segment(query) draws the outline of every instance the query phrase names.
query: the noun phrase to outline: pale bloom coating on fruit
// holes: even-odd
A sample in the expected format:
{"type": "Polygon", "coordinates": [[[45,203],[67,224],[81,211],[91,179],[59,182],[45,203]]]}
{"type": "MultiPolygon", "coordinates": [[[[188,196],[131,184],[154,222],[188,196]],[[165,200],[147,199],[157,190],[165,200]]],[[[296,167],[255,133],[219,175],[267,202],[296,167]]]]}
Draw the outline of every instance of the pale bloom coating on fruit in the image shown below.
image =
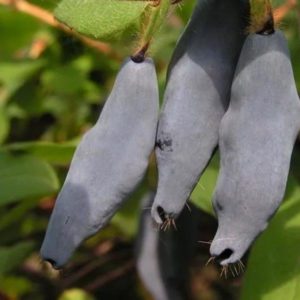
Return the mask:
{"type": "Polygon", "coordinates": [[[189,263],[199,244],[197,242],[197,223],[199,216],[197,209],[191,204],[192,211],[183,211],[176,221],[176,225],[170,225],[173,227],[166,231],[164,227],[159,227],[153,222],[149,208],[152,204],[154,199],[154,193],[149,193],[143,198],[141,209],[139,229],[137,241],[136,253],[137,267],[138,273],[148,291],[152,294],[153,298],[157,300],[182,300],[191,299],[188,295],[190,289],[188,285],[189,277],[189,263]]]}
{"type": "Polygon", "coordinates": [[[159,107],[159,99],[157,79],[154,65],[151,59],[147,59],[141,63],[135,63],[129,58],[123,65],[117,77],[112,91],[104,106],[99,119],[93,128],[84,135],[75,153],[66,179],[55,205],[41,250],[41,256],[52,263],[54,267],[59,268],[64,265],[81,242],[88,237],[94,234],[105,225],[128,196],[142,179],[148,166],[148,159],[154,147],[159,107]]]}
{"type": "Polygon", "coordinates": [[[218,131],[220,122],[228,106],[231,85],[238,58],[244,39],[248,8],[247,1],[233,0],[217,0],[205,1],[199,0],[192,17],[176,48],[169,68],[167,85],[164,97],[164,102],[158,126],[156,154],[158,165],[159,178],[157,192],[151,214],[157,223],[162,223],[164,218],[176,218],[181,211],[207,165],[218,143],[218,131]]]}
{"type": "Polygon", "coordinates": [[[286,40],[283,34],[278,31],[268,36],[253,34],[248,37],[242,50],[232,87],[231,100],[229,108],[221,122],[220,131],[220,142],[221,168],[213,200],[214,207],[218,217],[219,227],[210,249],[212,256],[222,256],[221,265],[237,262],[243,255],[256,238],[267,226],[269,220],[276,211],[284,196],[292,151],[300,126],[300,103],[296,88],[286,40]]]}

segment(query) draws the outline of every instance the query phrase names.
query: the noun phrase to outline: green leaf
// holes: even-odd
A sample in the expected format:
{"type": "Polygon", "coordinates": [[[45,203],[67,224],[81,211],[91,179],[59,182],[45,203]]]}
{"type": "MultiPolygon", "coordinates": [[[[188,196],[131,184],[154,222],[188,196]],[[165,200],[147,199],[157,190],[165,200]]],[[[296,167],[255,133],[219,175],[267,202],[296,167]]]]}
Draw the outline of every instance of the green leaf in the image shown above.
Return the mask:
{"type": "Polygon", "coordinates": [[[278,212],[272,220],[267,230],[260,236],[252,249],[247,269],[245,281],[242,292],[242,300],[251,300],[255,299],[260,300],[295,300],[300,299],[300,262],[299,257],[300,233],[300,188],[296,181],[290,178],[288,186],[285,200],[278,212]]]}
{"type": "Polygon", "coordinates": [[[89,58],[83,56],[76,60],[72,61],[72,63],[61,66],[54,66],[44,71],[41,77],[41,81],[44,87],[50,92],[54,91],[62,94],[63,95],[71,95],[78,94],[82,91],[84,86],[88,80],[89,73],[92,67],[92,62],[89,58]]]}
{"type": "Polygon", "coordinates": [[[142,17],[146,9],[150,4],[146,1],[131,1],[109,0],[91,0],[87,1],[77,0],[62,0],[55,10],[55,15],[57,19],[70,27],[83,34],[88,35],[103,41],[117,41],[124,40],[128,42],[130,38],[138,33],[141,27],[142,17]]]}
{"type": "Polygon", "coordinates": [[[115,225],[125,235],[129,238],[135,236],[138,230],[139,221],[140,203],[142,198],[146,192],[146,186],[142,182],[139,186],[126,202],[124,204],[121,208],[114,216],[111,221],[111,224],[115,225]]]}
{"type": "Polygon", "coordinates": [[[2,213],[2,216],[0,220],[0,231],[20,221],[21,218],[37,205],[37,199],[29,199],[31,200],[24,201],[19,204],[15,207],[8,210],[4,213],[2,213]]]}
{"type": "Polygon", "coordinates": [[[0,153],[0,206],[9,203],[15,202],[25,198],[47,196],[57,191],[59,187],[59,183],[56,175],[52,167],[45,162],[35,157],[27,155],[15,156],[5,153],[0,153]]]}
{"type": "Polygon", "coordinates": [[[5,147],[5,149],[14,152],[25,152],[31,154],[48,162],[52,164],[63,165],[67,165],[70,163],[77,145],[77,141],[73,141],[60,144],[51,142],[29,142],[17,143],[11,144],[5,147]]]}
{"type": "Polygon", "coordinates": [[[30,242],[22,242],[18,244],[10,247],[0,247],[0,276],[9,272],[19,266],[28,256],[33,250],[34,246],[34,243],[30,242]]]}
{"type": "Polygon", "coordinates": [[[26,52],[30,46],[35,37],[38,30],[45,27],[45,25],[30,16],[26,14],[21,13],[17,13],[13,8],[0,5],[0,17],[1,23],[0,30],[1,42],[0,53],[0,57],[2,60],[6,60],[9,58],[14,57],[22,52],[26,52]]]}
{"type": "Polygon", "coordinates": [[[0,144],[5,140],[9,132],[9,120],[7,116],[7,114],[4,108],[5,107],[0,106],[0,144]]]}
{"type": "Polygon", "coordinates": [[[214,212],[212,206],[212,198],[216,183],[219,171],[219,155],[215,154],[205,171],[201,177],[193,192],[191,196],[191,201],[198,207],[209,214],[214,215],[214,212]]]}
{"type": "Polygon", "coordinates": [[[9,97],[17,91],[26,81],[28,79],[33,75],[43,66],[45,62],[36,60],[34,61],[12,62],[4,62],[0,63],[0,103],[7,101],[9,97]]]}

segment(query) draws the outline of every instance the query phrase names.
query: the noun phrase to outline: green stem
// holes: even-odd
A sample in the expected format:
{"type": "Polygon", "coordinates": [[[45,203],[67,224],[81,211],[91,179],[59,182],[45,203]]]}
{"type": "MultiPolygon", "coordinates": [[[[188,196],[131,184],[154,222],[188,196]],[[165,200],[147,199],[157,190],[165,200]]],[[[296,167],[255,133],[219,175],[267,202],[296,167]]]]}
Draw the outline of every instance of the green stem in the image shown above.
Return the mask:
{"type": "Polygon", "coordinates": [[[166,17],[170,6],[170,0],[160,0],[160,3],[156,6],[151,6],[150,8],[150,12],[143,36],[144,44],[149,44],[151,41],[154,35],[158,30],[165,20],[166,17]]]}
{"type": "Polygon", "coordinates": [[[133,56],[133,60],[135,57],[137,62],[142,60],[145,55],[152,40],[154,36],[164,22],[169,10],[171,4],[171,0],[160,0],[157,5],[149,5],[144,15],[144,22],[140,40],[139,43],[138,49],[133,56]]]}

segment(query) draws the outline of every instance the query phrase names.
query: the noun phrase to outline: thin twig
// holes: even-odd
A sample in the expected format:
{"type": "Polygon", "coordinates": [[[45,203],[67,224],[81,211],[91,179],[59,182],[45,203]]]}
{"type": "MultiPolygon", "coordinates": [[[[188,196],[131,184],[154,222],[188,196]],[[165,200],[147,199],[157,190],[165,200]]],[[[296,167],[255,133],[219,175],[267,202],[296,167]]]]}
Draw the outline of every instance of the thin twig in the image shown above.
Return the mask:
{"type": "Polygon", "coordinates": [[[97,260],[93,260],[86,264],[80,269],[75,271],[69,276],[62,281],[61,285],[65,288],[70,286],[74,284],[79,280],[90,273],[99,268],[105,264],[114,260],[118,260],[122,258],[128,257],[128,253],[126,251],[125,253],[121,252],[122,253],[116,253],[106,257],[101,258],[97,260]]]}
{"type": "Polygon", "coordinates": [[[276,24],[280,23],[289,12],[296,7],[297,3],[297,1],[295,0],[287,0],[285,3],[274,10],[274,16],[275,22],[276,24]]]}
{"type": "Polygon", "coordinates": [[[110,282],[122,276],[134,268],[134,262],[131,260],[119,268],[116,269],[110,272],[103,274],[104,275],[100,277],[95,280],[91,283],[86,286],[85,289],[86,290],[89,292],[95,291],[95,290],[100,288],[110,282]]]}
{"type": "Polygon", "coordinates": [[[113,51],[112,47],[108,44],[97,40],[92,39],[82,35],[56,20],[52,13],[40,7],[33,4],[29,3],[25,0],[0,0],[0,4],[6,6],[10,7],[20,12],[24,13],[33,17],[44,23],[48,24],[50,26],[60,30],[77,38],[85,44],[90,47],[114,59],[119,59],[119,55],[113,51]]]}

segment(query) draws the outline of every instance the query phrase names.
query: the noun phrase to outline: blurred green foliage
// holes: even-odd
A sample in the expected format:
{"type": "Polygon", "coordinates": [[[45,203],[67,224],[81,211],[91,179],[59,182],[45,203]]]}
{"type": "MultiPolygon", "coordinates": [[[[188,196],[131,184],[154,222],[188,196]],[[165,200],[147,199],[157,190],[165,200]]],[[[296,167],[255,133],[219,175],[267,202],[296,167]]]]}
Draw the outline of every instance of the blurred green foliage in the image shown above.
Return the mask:
{"type": "MultiPolygon", "coordinates": [[[[134,276],[115,282],[120,291],[109,291],[100,280],[132,256],[133,240],[137,230],[140,198],[155,187],[156,177],[155,164],[151,162],[148,174],[137,190],[104,230],[86,242],[77,252],[70,266],[70,276],[63,277],[41,264],[37,255],[57,193],[64,179],[76,145],[82,134],[94,124],[108,95],[121,62],[89,48],[74,37],[70,36],[10,7],[0,5],[0,146],[0,299],[36,299],[87,300],[94,299],[85,289],[97,299],[133,299],[143,299],[145,293],[134,276]],[[129,285],[136,283],[135,292],[129,285]]],[[[298,207],[300,203],[300,149],[298,141],[292,162],[291,175],[285,202],[273,220],[271,226],[260,238],[252,250],[246,275],[242,299],[298,299],[300,295],[299,261],[300,245],[299,241],[300,211],[298,207]]],[[[169,18],[156,36],[150,52],[156,61],[161,95],[164,87],[166,69],[177,39],[192,12],[193,1],[186,0],[169,18]]],[[[299,10],[294,9],[284,20],[280,26],[288,37],[297,84],[300,89],[300,25],[299,10]]],[[[205,212],[212,213],[211,198],[218,172],[218,155],[216,155],[192,195],[191,200],[205,212]]],[[[58,2],[54,0],[36,0],[30,2],[52,11],[58,2]]],[[[133,47],[124,42],[121,46],[112,45],[121,58],[125,57],[133,47]]],[[[273,3],[278,6],[284,1],[278,0],[273,3]]]]}

